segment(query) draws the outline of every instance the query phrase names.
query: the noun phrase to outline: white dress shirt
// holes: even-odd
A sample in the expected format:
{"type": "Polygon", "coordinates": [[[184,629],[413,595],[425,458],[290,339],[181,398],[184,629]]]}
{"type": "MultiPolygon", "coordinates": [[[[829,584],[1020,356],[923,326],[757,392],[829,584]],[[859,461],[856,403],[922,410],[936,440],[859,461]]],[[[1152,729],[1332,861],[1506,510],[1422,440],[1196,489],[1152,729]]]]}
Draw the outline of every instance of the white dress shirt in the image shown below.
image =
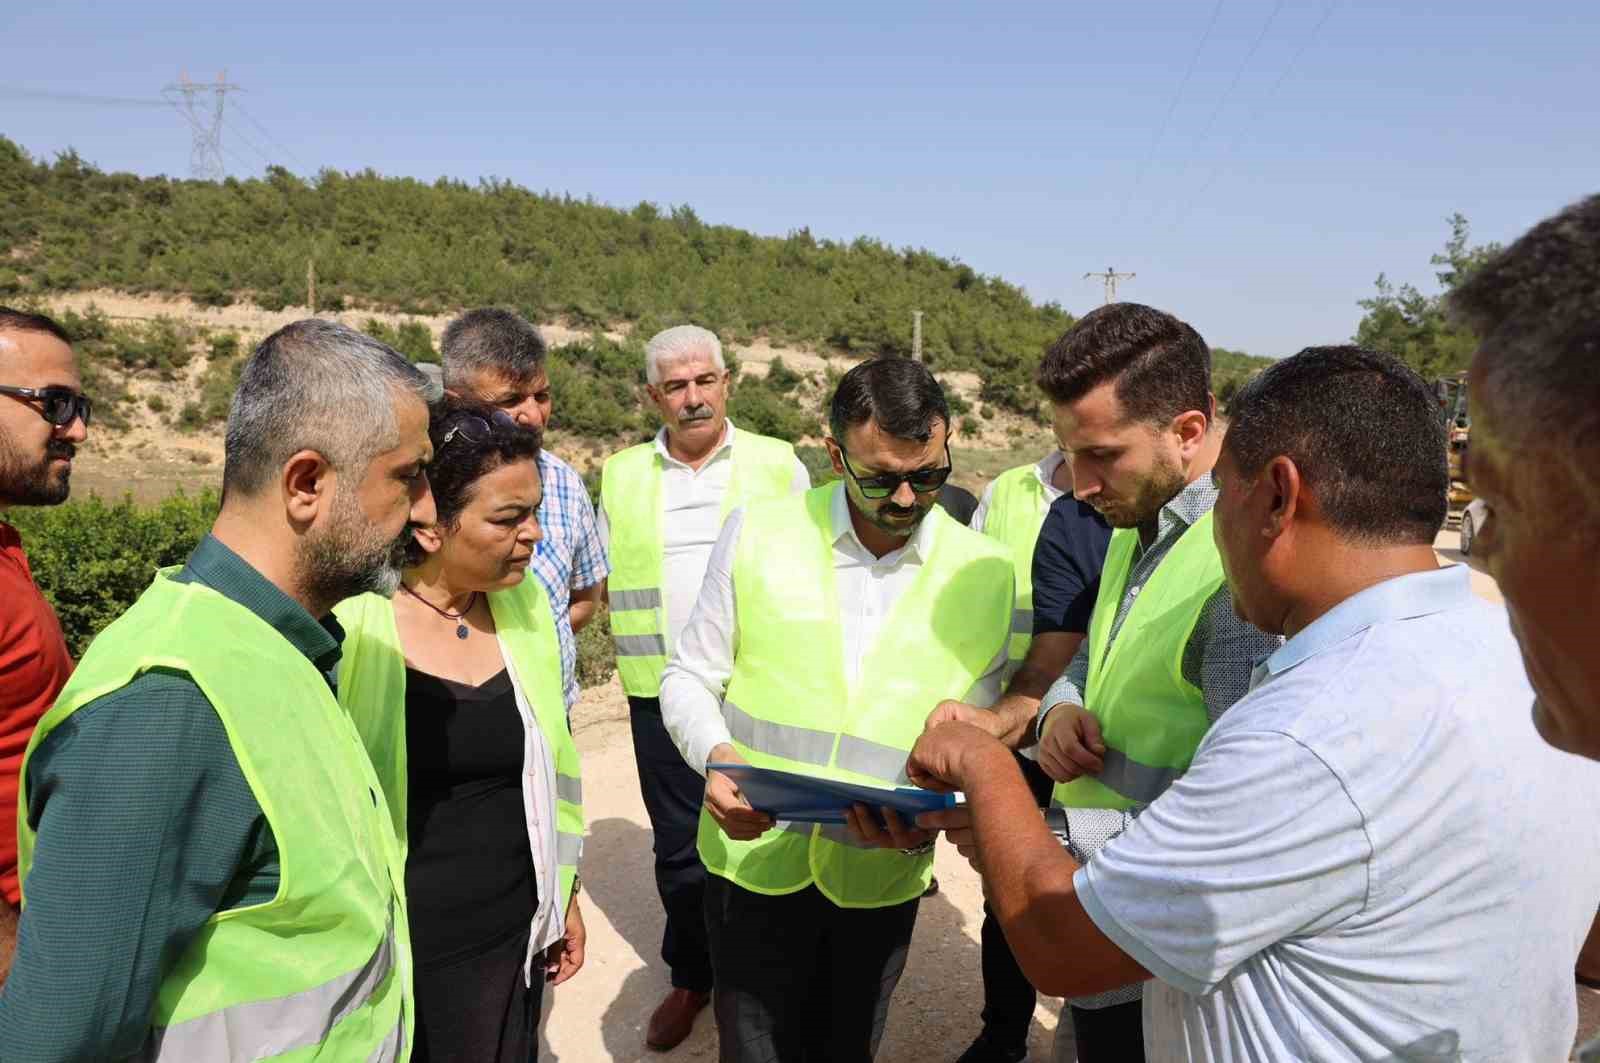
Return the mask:
{"type": "MultiPolygon", "coordinates": [[[[744,520],[743,508],[730,514],[715,545],[694,609],[662,676],[661,703],[664,724],[688,763],[703,774],[713,747],[732,741],[720,709],[737,653],[733,564],[744,520]]],[[[830,514],[836,587],[841,614],[844,678],[852,688],[858,680],[863,662],[895,600],[911,587],[926,556],[932,535],[925,520],[903,546],[878,559],[861,544],[852,524],[844,490],[834,493],[830,514]]],[[[984,708],[999,698],[1002,671],[1009,657],[1005,643],[963,700],[984,708]]]]}
{"type": "MultiPolygon", "coordinates": [[[[1047,508],[1066,493],[1053,485],[1053,478],[1057,470],[1066,461],[1060,449],[1053,449],[1037,462],[1033,470],[1034,475],[1044,488],[1047,508]]],[[[991,480],[985,487],[969,526],[974,530],[984,532],[988,513],[991,507],[996,480],[991,480]]]]}
{"type": "MultiPolygon", "coordinates": [[[[720,445],[698,469],[676,459],[668,452],[666,428],[659,430],[654,444],[663,461],[661,484],[663,547],[662,591],[667,653],[671,653],[694,605],[722,523],[722,503],[732,479],[734,438],[733,423],[727,420],[720,445]]],[[[790,491],[801,494],[810,488],[810,475],[797,457],[790,491]]],[[[609,519],[602,504],[598,515],[599,535],[609,553],[609,519]]]]}

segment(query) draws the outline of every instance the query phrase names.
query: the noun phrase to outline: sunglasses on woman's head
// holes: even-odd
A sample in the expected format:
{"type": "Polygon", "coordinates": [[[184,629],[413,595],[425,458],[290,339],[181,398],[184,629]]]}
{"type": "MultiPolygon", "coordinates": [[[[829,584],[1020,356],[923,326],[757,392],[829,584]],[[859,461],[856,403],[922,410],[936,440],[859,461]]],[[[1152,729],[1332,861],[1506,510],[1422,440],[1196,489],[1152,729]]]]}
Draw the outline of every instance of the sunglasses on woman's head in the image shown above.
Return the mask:
{"type": "Polygon", "coordinates": [[[527,431],[508,414],[503,411],[495,410],[488,419],[478,414],[468,412],[455,415],[452,419],[452,423],[440,441],[441,448],[449,444],[458,436],[474,443],[484,442],[492,433],[493,428],[527,431]]]}

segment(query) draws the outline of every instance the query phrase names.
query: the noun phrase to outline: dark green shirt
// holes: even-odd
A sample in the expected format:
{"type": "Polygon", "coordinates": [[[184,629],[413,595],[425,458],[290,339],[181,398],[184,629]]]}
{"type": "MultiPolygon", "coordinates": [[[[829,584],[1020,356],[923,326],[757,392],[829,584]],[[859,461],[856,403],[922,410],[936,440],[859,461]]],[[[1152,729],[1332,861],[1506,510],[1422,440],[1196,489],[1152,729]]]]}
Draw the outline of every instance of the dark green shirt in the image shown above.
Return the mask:
{"type": "MultiPolygon", "coordinates": [[[[196,685],[183,673],[155,669],[82,707],[55,729],[33,753],[25,781],[30,824],[38,834],[33,864],[23,886],[26,899],[13,970],[0,998],[0,1056],[8,1063],[78,1060],[117,1060],[138,1054],[147,1040],[158,989],[165,974],[215,912],[269,901],[279,889],[276,841],[232,750],[220,717],[196,685]]],[[[257,614],[331,679],[344,635],[331,616],[321,623],[228,548],[208,534],[176,579],[204,584],[257,614]]]]}

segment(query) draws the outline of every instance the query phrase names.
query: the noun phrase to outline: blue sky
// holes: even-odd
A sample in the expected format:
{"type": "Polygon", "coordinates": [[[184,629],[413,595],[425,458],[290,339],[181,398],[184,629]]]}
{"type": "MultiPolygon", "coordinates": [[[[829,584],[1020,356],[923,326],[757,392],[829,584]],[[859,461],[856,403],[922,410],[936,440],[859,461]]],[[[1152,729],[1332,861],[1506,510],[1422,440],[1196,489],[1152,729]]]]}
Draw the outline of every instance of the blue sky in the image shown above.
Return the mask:
{"type": "Polygon", "coordinates": [[[776,235],[806,225],[819,237],[870,236],[955,257],[1081,313],[1099,303],[1102,289],[1081,275],[1109,266],[1138,273],[1121,295],[1178,312],[1215,344],[1275,355],[1351,335],[1378,272],[1432,287],[1428,256],[1443,244],[1451,211],[1468,215],[1477,241],[1509,239],[1567,202],[1600,188],[1600,3],[1327,0],[1193,0],[1183,3],[589,3],[316,4],[282,0],[268,4],[11,4],[2,18],[9,44],[0,74],[0,131],[42,158],[70,146],[105,169],[186,175],[191,137],[171,109],[46,100],[37,92],[151,99],[181,72],[205,80],[221,69],[246,90],[223,132],[231,173],[260,173],[264,154],[303,174],[325,166],[431,178],[492,176],[619,205],[689,203],[703,219],[776,235]]]}

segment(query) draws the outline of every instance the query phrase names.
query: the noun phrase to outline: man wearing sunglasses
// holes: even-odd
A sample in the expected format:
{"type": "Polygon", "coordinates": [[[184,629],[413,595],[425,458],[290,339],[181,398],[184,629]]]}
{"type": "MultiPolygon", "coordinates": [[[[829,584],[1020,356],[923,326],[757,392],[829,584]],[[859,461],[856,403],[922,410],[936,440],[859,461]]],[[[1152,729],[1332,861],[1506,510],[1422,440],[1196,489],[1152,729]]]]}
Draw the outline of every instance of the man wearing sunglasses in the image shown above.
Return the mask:
{"type": "Polygon", "coordinates": [[[932,874],[932,839],[884,813],[894,847],[880,847],[862,838],[859,808],[848,827],[775,820],[752,807],[732,779],[709,765],[740,763],[885,787],[905,784],[904,764],[931,704],[957,696],[985,705],[998,696],[1014,600],[1011,556],[1000,543],[964,527],[935,505],[939,489],[951,473],[948,405],[939,384],[922,364],[901,357],[865,361],[844,375],[831,402],[828,449],[841,479],[797,497],[756,503],[730,514],[715,545],[700,595],[661,681],[662,712],[684,761],[706,777],[698,849],[708,872],[705,913],[716,980],[714,997],[723,1061],[868,1060],[877,1049],[892,994],[905,965],[919,902],[932,874]]]}
{"type": "MultiPolygon", "coordinates": [[[[0,513],[12,506],[55,505],[67,500],[74,447],[86,439],[90,410],[89,400],[84,396],[67,332],[47,316],[0,307],[0,513]]],[[[0,520],[0,986],[9,971],[14,947],[20,894],[14,825],[22,754],[38,720],[51,705],[71,674],[72,661],[56,616],[34,582],[18,532],[0,520]]]]}

